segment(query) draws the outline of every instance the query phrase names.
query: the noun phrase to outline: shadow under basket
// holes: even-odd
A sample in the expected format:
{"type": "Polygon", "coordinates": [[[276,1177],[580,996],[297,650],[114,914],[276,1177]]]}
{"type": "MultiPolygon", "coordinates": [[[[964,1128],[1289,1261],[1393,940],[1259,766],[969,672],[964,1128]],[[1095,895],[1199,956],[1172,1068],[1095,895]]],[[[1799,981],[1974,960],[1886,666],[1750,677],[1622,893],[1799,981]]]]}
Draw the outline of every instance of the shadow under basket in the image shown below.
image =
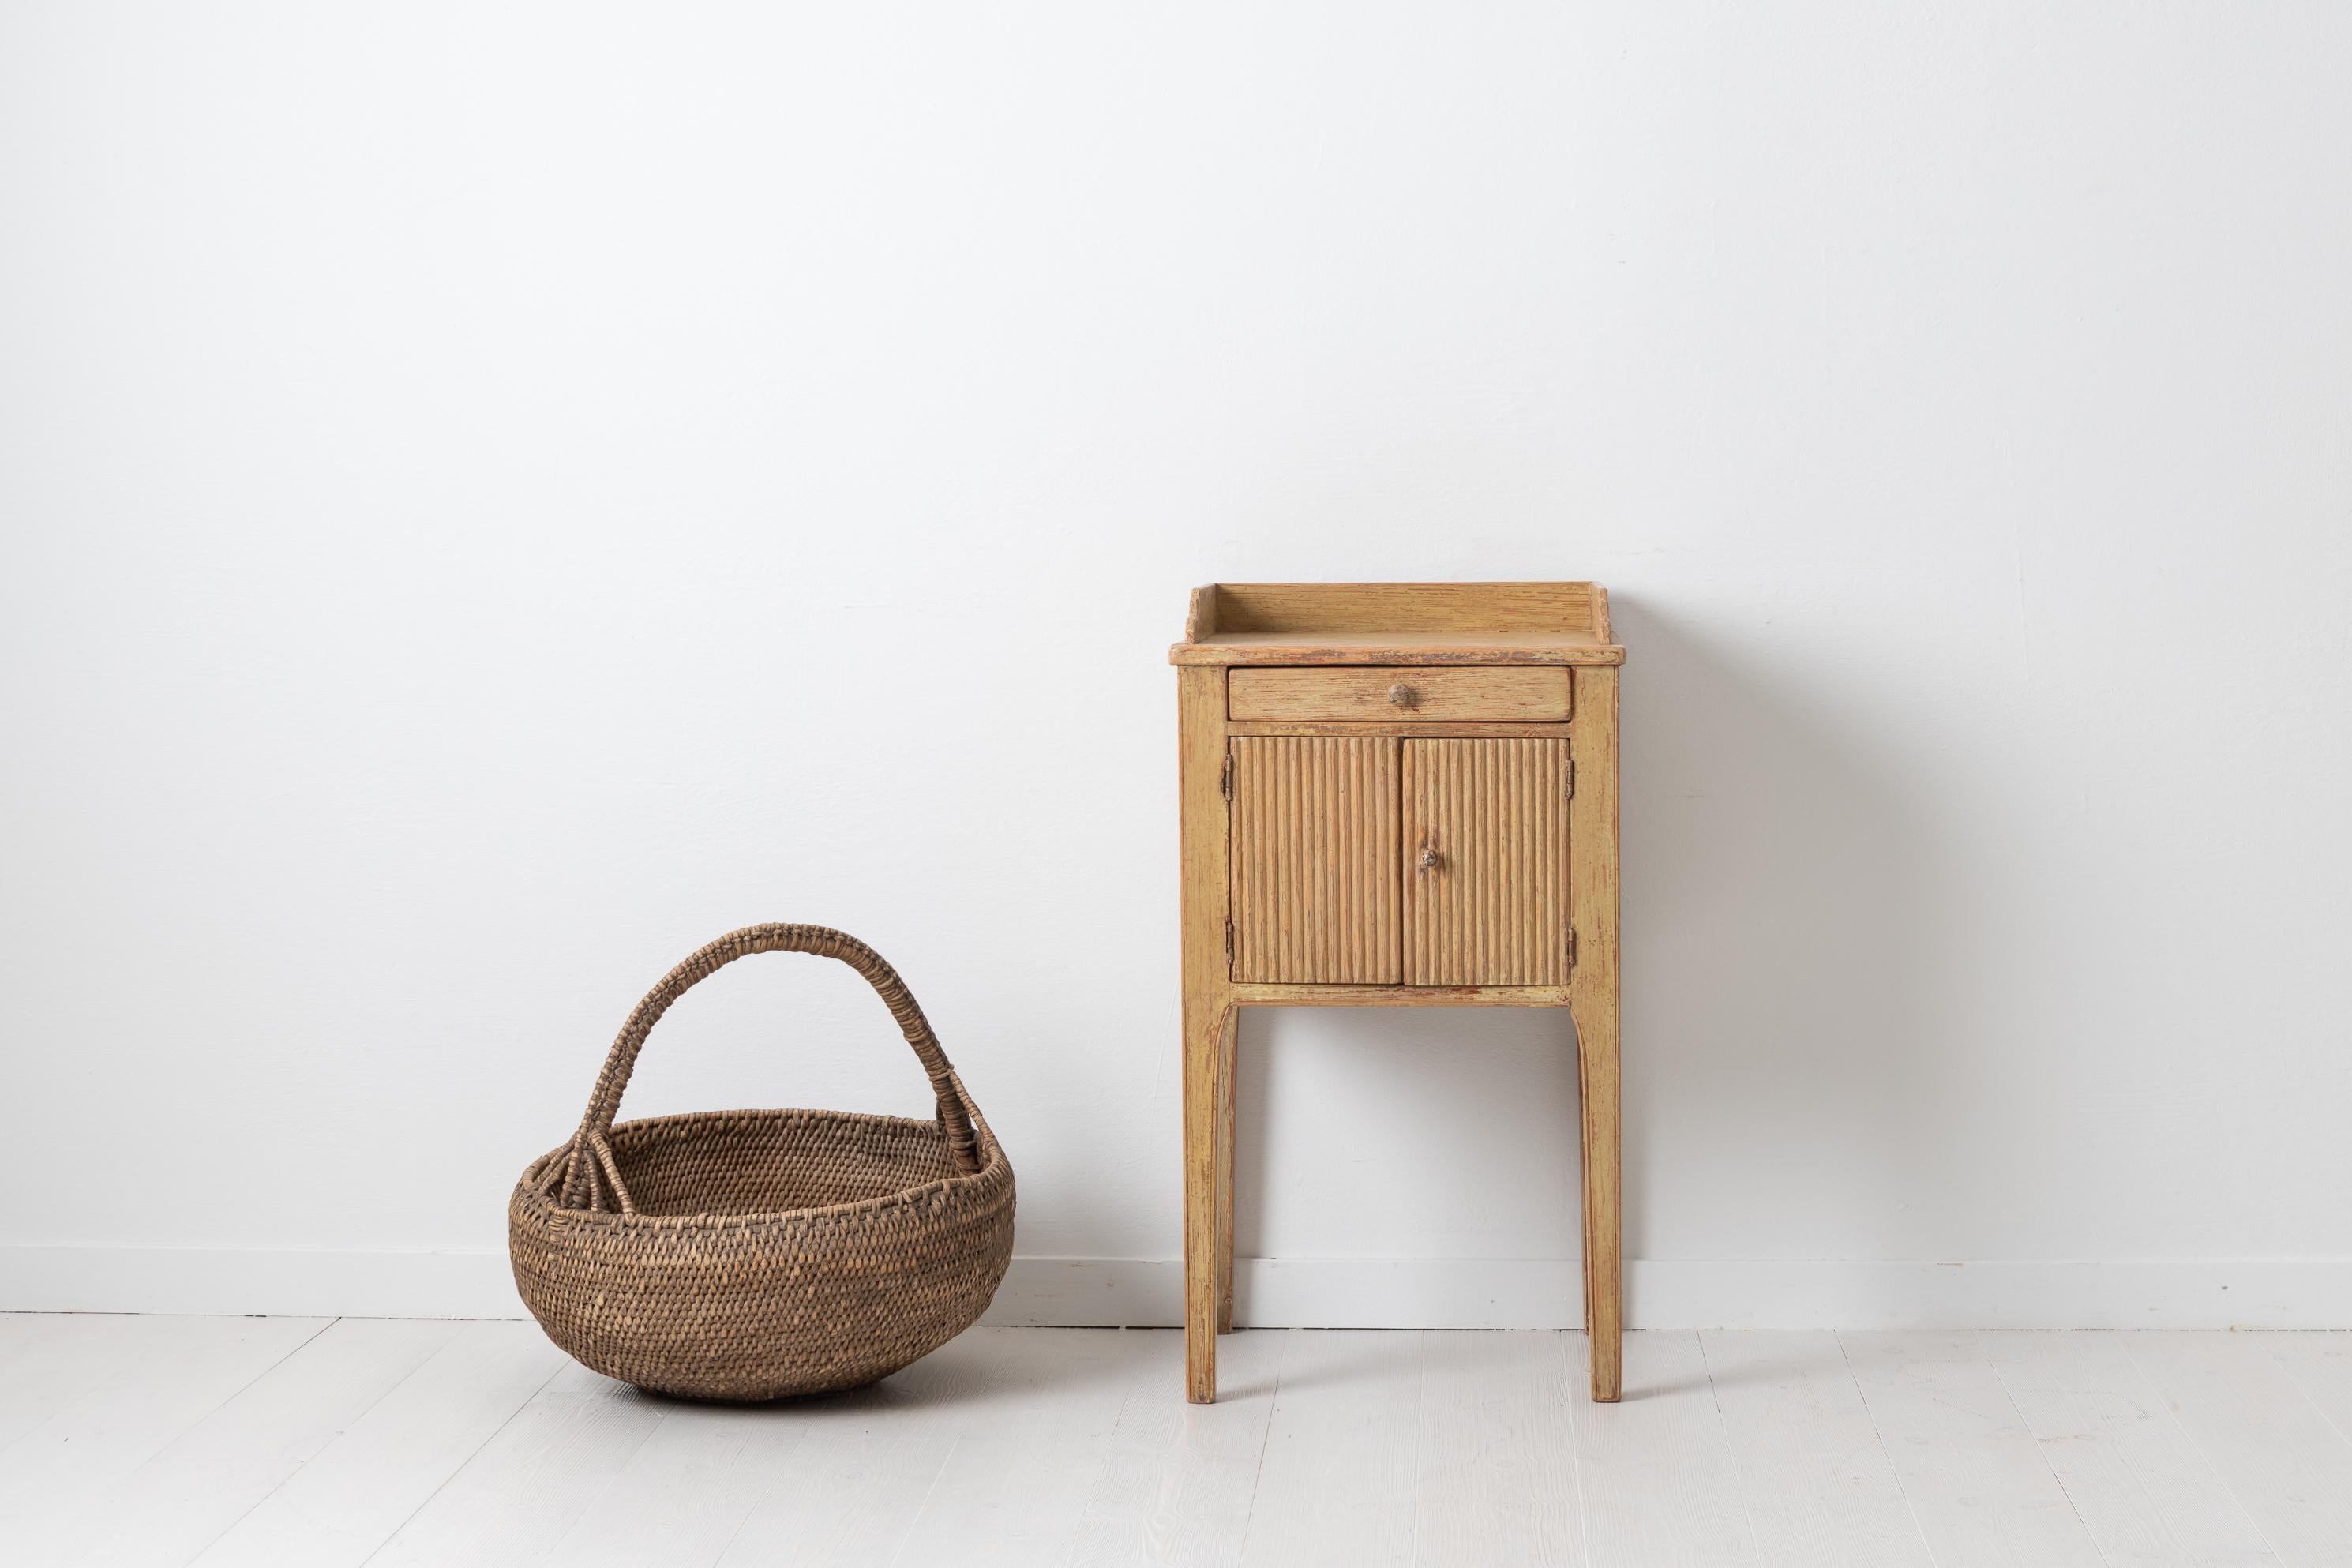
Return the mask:
{"type": "Polygon", "coordinates": [[[866,944],[822,926],[761,925],[731,933],[688,958],[641,1003],[616,1040],[574,1139],[530,1164],[509,1200],[509,1251],[519,1293],[555,1343],[591,1369],[652,1391],[701,1399],[762,1400],[848,1390],[896,1372],[953,1337],[984,1311],[1010,1261],[1016,1192],[1010,1164],[896,972],[866,944]],[[880,993],[931,1079],[940,1109],[934,1121],[798,1110],[706,1111],[614,1124],[613,1117],[644,1039],[662,1013],[692,985],[737,958],[770,950],[819,953],[851,964],[880,993]]]}

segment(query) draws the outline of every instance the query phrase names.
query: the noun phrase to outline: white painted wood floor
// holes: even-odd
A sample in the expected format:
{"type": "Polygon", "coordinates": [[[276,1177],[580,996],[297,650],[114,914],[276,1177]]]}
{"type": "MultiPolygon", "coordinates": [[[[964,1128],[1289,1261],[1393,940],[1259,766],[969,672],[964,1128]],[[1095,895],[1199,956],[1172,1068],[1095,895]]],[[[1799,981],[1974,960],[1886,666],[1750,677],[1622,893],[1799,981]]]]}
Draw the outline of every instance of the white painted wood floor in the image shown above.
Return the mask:
{"type": "Polygon", "coordinates": [[[1221,1342],[1225,1399],[1208,1408],[1181,1400],[1181,1335],[1163,1331],[978,1330],[877,1388],[824,1402],[756,1409],[653,1400],[572,1365],[527,1322],[12,1315],[0,1317],[0,1561],[12,1564],[427,1565],[1140,1564],[1787,1565],[1791,1568],[2352,1563],[2352,1334],[1639,1332],[1627,1338],[1627,1402],[1603,1408],[1584,1400],[1582,1335],[1535,1332],[1254,1331],[1221,1342]]]}

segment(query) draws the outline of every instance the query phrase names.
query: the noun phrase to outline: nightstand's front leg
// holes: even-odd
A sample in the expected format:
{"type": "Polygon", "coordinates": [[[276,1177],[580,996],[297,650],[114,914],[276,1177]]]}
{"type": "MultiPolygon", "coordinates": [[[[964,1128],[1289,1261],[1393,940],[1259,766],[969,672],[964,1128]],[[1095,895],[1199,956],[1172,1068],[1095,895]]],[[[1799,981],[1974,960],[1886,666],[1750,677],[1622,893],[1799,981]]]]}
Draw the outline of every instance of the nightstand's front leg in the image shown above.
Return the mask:
{"type": "Polygon", "coordinates": [[[1221,1266],[1222,1247],[1230,1214],[1230,1196],[1224,1179],[1231,1167],[1223,1131],[1226,1042],[1233,1037],[1234,1006],[1229,996],[1187,993],[1183,1005],[1184,1237],[1187,1395],[1192,1403],[1211,1403],[1216,1395],[1215,1342],[1230,1263],[1221,1266]]]}
{"type": "Polygon", "coordinates": [[[1218,1167],[1215,1178],[1218,1202],[1217,1276],[1217,1331],[1220,1335],[1232,1332],[1234,1292],[1234,1191],[1238,1006],[1227,1006],[1220,1033],[1218,1110],[1217,1120],[1218,1167]]]}
{"type": "Polygon", "coordinates": [[[1227,1052],[1234,1005],[1229,945],[1231,905],[1227,806],[1223,780],[1227,759],[1225,671],[1219,666],[1185,666],[1179,672],[1182,983],[1181,1002],[1184,1165],[1184,1238],[1188,1397],[1195,1403],[1212,1403],[1215,1394],[1215,1343],[1224,1291],[1219,1260],[1230,1226],[1227,1052]]]}
{"type": "Polygon", "coordinates": [[[1613,966],[1608,978],[1579,986],[1572,1013],[1577,1028],[1582,1109],[1584,1314],[1590,1346],[1591,1394],[1597,1402],[1617,1402],[1622,1389],[1621,1102],[1616,984],[1613,966]]]}
{"type": "Polygon", "coordinates": [[[1571,799],[1571,905],[1576,943],[1570,1005],[1578,1034],[1582,1110],[1585,1316],[1590,1342],[1592,1398],[1600,1402],[1617,1402],[1622,1387],[1620,961],[1619,927],[1618,671],[1612,667],[1591,667],[1576,673],[1575,793],[1571,799]]]}

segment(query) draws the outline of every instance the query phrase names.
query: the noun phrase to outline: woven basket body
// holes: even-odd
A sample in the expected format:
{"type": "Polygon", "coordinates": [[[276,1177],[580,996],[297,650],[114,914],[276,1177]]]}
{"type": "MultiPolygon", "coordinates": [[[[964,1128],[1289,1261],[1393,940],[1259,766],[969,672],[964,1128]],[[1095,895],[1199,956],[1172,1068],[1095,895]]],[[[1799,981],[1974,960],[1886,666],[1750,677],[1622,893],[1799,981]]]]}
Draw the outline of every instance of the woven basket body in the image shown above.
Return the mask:
{"type": "Polygon", "coordinates": [[[910,1363],[969,1326],[987,1306],[1011,1257],[1015,1194],[1011,1166],[896,973],[864,943],[823,927],[767,925],[730,933],[687,960],[638,1006],[614,1045],[577,1133],[527,1168],[509,1202],[509,1251],[519,1291],[553,1342],[593,1370],[648,1389],[688,1397],[755,1401],[860,1386],[910,1363]],[[814,952],[848,962],[879,991],[931,1079],[940,1109],[934,1121],[813,1110],[719,1110],[614,1124],[613,1118],[639,1048],[659,1015],[691,985],[734,959],[767,950],[814,952]]]}

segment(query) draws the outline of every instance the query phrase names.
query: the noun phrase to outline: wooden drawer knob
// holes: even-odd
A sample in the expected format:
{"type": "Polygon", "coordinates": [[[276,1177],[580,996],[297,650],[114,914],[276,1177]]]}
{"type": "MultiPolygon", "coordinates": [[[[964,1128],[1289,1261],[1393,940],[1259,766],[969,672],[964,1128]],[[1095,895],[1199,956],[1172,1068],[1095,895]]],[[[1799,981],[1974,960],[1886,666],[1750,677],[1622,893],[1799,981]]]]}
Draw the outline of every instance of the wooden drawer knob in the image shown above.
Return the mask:
{"type": "Polygon", "coordinates": [[[1397,683],[1390,688],[1387,694],[1388,700],[1394,706],[1402,709],[1410,710],[1419,705],[1420,694],[1412,686],[1402,683],[1397,683]]]}

